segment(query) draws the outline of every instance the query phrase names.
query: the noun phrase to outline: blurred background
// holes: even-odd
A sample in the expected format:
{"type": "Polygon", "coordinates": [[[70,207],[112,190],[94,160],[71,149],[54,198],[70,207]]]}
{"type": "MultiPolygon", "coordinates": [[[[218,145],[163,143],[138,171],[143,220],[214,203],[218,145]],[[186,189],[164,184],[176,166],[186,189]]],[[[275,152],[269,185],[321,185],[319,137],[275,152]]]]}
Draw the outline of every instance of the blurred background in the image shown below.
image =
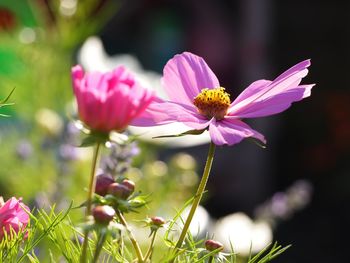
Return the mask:
{"type": "MultiPolygon", "coordinates": [[[[19,195],[37,205],[46,200],[65,203],[63,199],[83,200],[82,185],[87,185],[85,175],[88,169],[89,152],[75,148],[77,136],[71,121],[74,111],[69,68],[78,61],[88,68],[91,63],[100,64],[107,69],[120,54],[130,54],[142,70],[161,74],[166,61],[178,53],[189,51],[203,57],[233,98],[252,82],[262,78],[273,79],[288,68],[304,59],[311,58],[312,65],[304,83],[317,83],[311,96],[280,115],[248,121],[251,126],[265,135],[268,141],[267,149],[262,149],[246,141],[235,147],[218,147],[204,205],[213,220],[241,211],[254,220],[267,222],[273,232],[273,239],[285,245],[294,244],[291,248],[274,262],[346,262],[348,239],[350,235],[348,205],[350,198],[350,93],[348,73],[350,66],[350,29],[348,15],[350,4],[346,1],[303,1],[243,0],[239,1],[181,0],[137,0],[131,1],[79,0],[0,0],[0,99],[5,98],[15,86],[15,91],[10,100],[16,105],[1,108],[1,113],[12,117],[0,119],[0,196],[19,195]],[[90,36],[98,36],[90,52],[81,53],[81,48],[90,36]],[[103,53],[103,59],[95,55],[94,49],[103,53]]],[[[152,190],[162,185],[161,177],[171,185],[178,183],[167,200],[183,200],[188,198],[202,171],[208,146],[204,144],[187,147],[146,144],[139,145],[141,154],[133,161],[133,176],[158,178],[141,187],[152,190]]]]}

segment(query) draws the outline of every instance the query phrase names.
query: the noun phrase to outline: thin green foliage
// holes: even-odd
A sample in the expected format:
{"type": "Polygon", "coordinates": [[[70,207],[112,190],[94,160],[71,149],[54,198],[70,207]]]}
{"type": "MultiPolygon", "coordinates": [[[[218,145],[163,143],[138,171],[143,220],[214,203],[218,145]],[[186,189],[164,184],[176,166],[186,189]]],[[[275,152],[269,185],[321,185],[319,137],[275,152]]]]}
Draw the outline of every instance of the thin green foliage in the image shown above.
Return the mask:
{"type": "MultiPolygon", "coordinates": [[[[9,235],[5,232],[4,238],[0,241],[0,256],[1,262],[21,262],[25,260],[29,260],[29,262],[40,262],[40,261],[33,251],[39,244],[42,240],[48,237],[52,238],[54,232],[58,232],[58,230],[61,232],[60,228],[63,221],[68,215],[71,209],[71,204],[68,209],[64,213],[60,212],[57,216],[54,212],[54,208],[52,208],[49,214],[43,210],[38,210],[36,215],[28,211],[25,211],[30,215],[31,222],[26,228],[22,229],[17,233],[12,229],[9,235]]],[[[63,236],[66,231],[62,231],[63,236]]],[[[71,247],[67,249],[71,250],[71,247]]]]}
{"type": "MultiPolygon", "coordinates": [[[[10,98],[13,93],[15,89],[16,88],[13,88],[6,98],[0,101],[0,108],[4,107],[5,106],[10,106],[15,104],[13,103],[8,103],[9,98],[10,98]]],[[[5,117],[9,117],[9,115],[0,113],[0,116],[5,117]]]]}
{"type": "Polygon", "coordinates": [[[282,246],[277,244],[277,242],[275,242],[271,248],[271,244],[270,244],[263,249],[253,257],[250,255],[249,259],[247,263],[264,263],[269,262],[281,254],[291,246],[291,245],[285,246],[287,247],[282,247],[282,246]],[[270,251],[269,249],[270,247],[270,251]]]}
{"type": "Polygon", "coordinates": [[[61,252],[63,257],[69,262],[78,262],[79,260],[80,249],[79,240],[79,235],[82,236],[74,226],[68,215],[69,210],[70,210],[72,206],[71,204],[68,210],[65,214],[59,213],[57,216],[53,209],[48,213],[43,210],[39,212],[40,216],[45,220],[46,227],[55,224],[55,227],[48,234],[48,238],[52,243],[61,252]],[[57,218],[60,218],[59,222],[55,223],[57,218]]]}
{"type": "Polygon", "coordinates": [[[19,258],[17,262],[21,262],[26,258],[30,251],[32,251],[45,237],[49,236],[54,229],[67,217],[70,210],[71,210],[72,204],[72,202],[69,207],[65,213],[61,212],[56,216],[54,212],[54,207],[52,208],[50,212],[50,216],[47,216],[46,212],[43,210],[39,210],[38,213],[38,219],[36,219],[34,215],[30,214],[31,219],[35,221],[35,230],[39,229],[41,233],[37,236],[35,235],[31,235],[28,239],[29,242],[27,242],[23,250],[23,254],[19,258]]]}
{"type": "Polygon", "coordinates": [[[174,231],[173,229],[178,219],[180,219],[183,223],[181,216],[187,207],[193,202],[194,198],[194,196],[187,201],[185,203],[181,209],[176,212],[176,214],[172,220],[169,224],[169,227],[168,227],[164,237],[164,239],[168,245],[170,247],[176,246],[175,245],[175,244],[170,238],[170,233],[174,231]]]}

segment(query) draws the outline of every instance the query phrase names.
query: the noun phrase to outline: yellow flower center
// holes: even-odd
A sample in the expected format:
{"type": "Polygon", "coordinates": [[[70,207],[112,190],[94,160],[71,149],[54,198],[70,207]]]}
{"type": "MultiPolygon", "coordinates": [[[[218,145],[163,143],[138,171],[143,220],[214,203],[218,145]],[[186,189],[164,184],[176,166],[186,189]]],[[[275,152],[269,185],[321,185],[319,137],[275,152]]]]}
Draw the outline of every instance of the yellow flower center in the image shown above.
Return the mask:
{"type": "Polygon", "coordinates": [[[203,89],[200,94],[195,97],[193,103],[197,108],[199,113],[205,116],[210,119],[214,117],[218,120],[223,119],[226,114],[231,102],[230,101],[230,95],[226,92],[224,87],[220,87],[213,89],[203,89]]]}

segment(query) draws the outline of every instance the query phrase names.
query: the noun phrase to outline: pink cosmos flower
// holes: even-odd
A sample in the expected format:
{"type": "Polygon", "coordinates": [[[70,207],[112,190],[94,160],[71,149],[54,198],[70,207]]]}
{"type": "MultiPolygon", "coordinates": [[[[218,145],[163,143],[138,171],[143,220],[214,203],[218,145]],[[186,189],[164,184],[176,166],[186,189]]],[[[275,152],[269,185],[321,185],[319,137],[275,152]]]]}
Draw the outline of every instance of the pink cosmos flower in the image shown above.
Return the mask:
{"type": "Polygon", "coordinates": [[[30,210],[27,206],[22,203],[21,199],[17,200],[15,197],[11,197],[6,203],[1,203],[0,201],[0,241],[3,237],[5,232],[10,235],[12,229],[17,233],[18,233],[20,229],[24,229],[27,225],[29,221],[29,216],[25,211],[25,210],[30,211],[30,210]]]}
{"type": "Polygon", "coordinates": [[[72,76],[73,88],[77,101],[79,116],[81,119],[91,130],[105,133],[113,130],[122,131],[129,125],[132,120],[140,115],[144,111],[154,98],[153,92],[142,87],[136,82],[134,78],[125,68],[121,66],[110,72],[105,73],[95,72],[85,73],[80,65],[77,65],[72,68],[72,76]]]}
{"type": "Polygon", "coordinates": [[[208,129],[212,142],[217,145],[232,145],[238,143],[245,138],[252,137],[266,143],[264,136],[247,125],[241,119],[269,116],[283,111],[290,107],[292,102],[299,101],[306,97],[310,96],[313,85],[299,85],[302,78],[306,76],[308,72],[307,68],[310,64],[310,60],[303,61],[289,69],[272,81],[263,79],[254,82],[250,85],[231,103],[230,95],[220,85],[216,76],[201,57],[185,52],[170,59],[164,68],[162,82],[171,101],[156,99],[141,117],[133,123],[137,126],[146,126],[159,125],[174,122],[181,122],[196,130],[203,130],[208,129]]]}

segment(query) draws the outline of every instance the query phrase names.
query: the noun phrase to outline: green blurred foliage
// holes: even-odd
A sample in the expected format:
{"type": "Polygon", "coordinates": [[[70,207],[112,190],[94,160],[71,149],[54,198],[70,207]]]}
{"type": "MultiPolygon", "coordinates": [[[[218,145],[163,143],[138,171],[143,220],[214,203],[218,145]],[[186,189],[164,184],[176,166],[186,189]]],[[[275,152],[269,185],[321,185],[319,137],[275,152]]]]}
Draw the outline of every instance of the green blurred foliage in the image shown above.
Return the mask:
{"type": "MultiPolygon", "coordinates": [[[[1,147],[0,156],[2,163],[0,170],[0,193],[5,196],[20,195],[26,198],[33,198],[36,193],[44,191],[51,192],[55,191],[59,168],[57,162],[57,154],[53,148],[44,150],[42,146],[44,140],[48,135],[43,130],[35,119],[38,112],[43,108],[52,110],[58,113],[63,119],[67,120],[66,106],[73,102],[70,74],[70,69],[74,62],[74,54],[81,43],[89,36],[96,33],[117,10],[117,2],[95,0],[77,1],[75,7],[64,6],[64,1],[0,0],[0,7],[0,79],[0,98],[5,98],[10,91],[15,88],[10,101],[16,105],[1,108],[1,114],[10,115],[10,118],[0,118],[0,137],[1,147]],[[22,140],[28,141],[33,146],[33,153],[29,160],[21,160],[16,154],[16,148],[22,140]]],[[[86,171],[85,164],[72,166],[72,172],[79,174],[80,169],[86,171]]],[[[72,178],[69,184],[84,185],[85,179],[72,178]]]]}
{"type": "Polygon", "coordinates": [[[63,1],[48,1],[48,5],[42,1],[11,0],[11,1],[0,1],[0,8],[14,20],[13,28],[0,28],[0,81],[1,85],[0,96],[4,96],[12,87],[17,87],[15,97],[17,105],[15,112],[25,119],[31,119],[35,112],[42,107],[47,107],[61,112],[65,105],[72,97],[70,75],[70,69],[74,61],[74,54],[79,46],[87,37],[96,33],[105,23],[111,15],[117,11],[116,1],[105,1],[102,6],[100,0],[79,1],[72,10],[62,5],[63,1]]]}

